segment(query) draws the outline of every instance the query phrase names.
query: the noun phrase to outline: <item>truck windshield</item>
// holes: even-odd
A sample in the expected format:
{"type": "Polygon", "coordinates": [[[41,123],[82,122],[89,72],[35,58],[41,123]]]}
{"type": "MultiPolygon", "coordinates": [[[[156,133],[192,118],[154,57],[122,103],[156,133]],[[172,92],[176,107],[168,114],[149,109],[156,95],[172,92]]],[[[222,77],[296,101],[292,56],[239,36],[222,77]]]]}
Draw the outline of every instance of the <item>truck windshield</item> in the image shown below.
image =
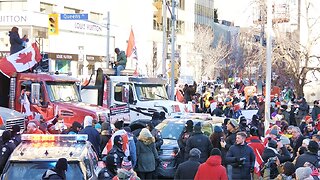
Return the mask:
{"type": "MultiPolygon", "coordinates": [[[[56,162],[44,161],[36,161],[34,162],[10,162],[9,166],[6,172],[4,172],[3,177],[2,179],[6,180],[17,179],[42,179],[42,175],[44,174],[47,169],[51,169],[55,167],[56,162]]],[[[68,169],[66,173],[66,179],[84,179],[84,177],[79,165],[79,162],[68,162],[68,169]]]]}
{"type": "Polygon", "coordinates": [[[50,100],[51,101],[71,102],[75,102],[74,101],[78,102],[80,101],[80,97],[79,92],[75,83],[73,82],[46,82],[46,88],[47,88],[50,100]]]}
{"type": "Polygon", "coordinates": [[[167,93],[164,86],[161,84],[135,84],[135,87],[138,99],[141,101],[158,100],[163,100],[163,99],[167,100],[168,98],[167,93]]]}

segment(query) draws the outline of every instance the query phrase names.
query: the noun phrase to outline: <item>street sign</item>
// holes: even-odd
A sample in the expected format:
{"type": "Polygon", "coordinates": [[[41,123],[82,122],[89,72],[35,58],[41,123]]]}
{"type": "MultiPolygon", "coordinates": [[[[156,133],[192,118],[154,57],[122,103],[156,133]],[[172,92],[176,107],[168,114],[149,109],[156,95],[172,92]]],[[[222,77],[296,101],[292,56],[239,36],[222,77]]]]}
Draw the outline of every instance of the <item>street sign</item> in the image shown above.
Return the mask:
{"type": "Polygon", "coordinates": [[[60,19],[63,20],[88,20],[88,14],[60,14],[60,19]]]}

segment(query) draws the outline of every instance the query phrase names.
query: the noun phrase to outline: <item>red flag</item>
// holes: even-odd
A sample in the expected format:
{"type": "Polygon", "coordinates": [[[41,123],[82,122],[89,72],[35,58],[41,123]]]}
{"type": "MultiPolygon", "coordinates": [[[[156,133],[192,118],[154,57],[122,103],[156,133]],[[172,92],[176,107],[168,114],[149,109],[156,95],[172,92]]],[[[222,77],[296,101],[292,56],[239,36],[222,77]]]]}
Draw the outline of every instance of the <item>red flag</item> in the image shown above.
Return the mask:
{"type": "Polygon", "coordinates": [[[36,43],[33,43],[32,46],[29,46],[18,52],[7,57],[1,59],[0,62],[0,70],[4,75],[9,76],[16,72],[22,72],[27,70],[31,68],[41,60],[41,55],[36,43]]]}
{"type": "Polygon", "coordinates": [[[128,44],[126,52],[127,57],[131,57],[135,59],[138,59],[137,54],[137,50],[136,48],[134,34],[132,28],[130,34],[128,42],[128,44]]]}

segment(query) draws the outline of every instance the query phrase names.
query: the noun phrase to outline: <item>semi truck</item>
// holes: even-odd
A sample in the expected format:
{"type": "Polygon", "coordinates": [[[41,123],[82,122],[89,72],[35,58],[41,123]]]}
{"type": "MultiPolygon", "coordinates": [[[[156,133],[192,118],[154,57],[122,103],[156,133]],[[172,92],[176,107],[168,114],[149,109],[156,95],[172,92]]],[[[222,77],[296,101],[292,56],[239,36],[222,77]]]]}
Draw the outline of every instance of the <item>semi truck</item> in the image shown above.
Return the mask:
{"type": "Polygon", "coordinates": [[[53,73],[44,73],[22,72],[20,73],[14,73],[9,77],[1,73],[0,74],[0,107],[10,108],[22,113],[26,113],[27,110],[23,100],[24,93],[29,92],[27,97],[29,102],[31,112],[34,114],[40,114],[47,122],[58,116],[64,119],[64,123],[68,126],[71,126],[74,121],[83,122],[85,116],[89,115],[98,121],[102,119],[106,120],[109,109],[82,102],[80,94],[80,82],[78,79],[68,75],[53,73]]]}
{"type": "Polygon", "coordinates": [[[130,113],[130,121],[129,123],[138,119],[151,119],[152,115],[155,111],[159,112],[164,111],[167,115],[176,112],[184,112],[191,111],[186,104],[171,100],[168,99],[166,88],[167,81],[162,78],[155,78],[134,76],[134,71],[126,69],[122,71],[120,76],[114,76],[114,71],[111,69],[105,69],[99,68],[96,74],[95,83],[87,84],[81,88],[81,95],[84,101],[90,103],[99,105],[105,107],[110,108],[111,106],[127,104],[129,105],[130,113]]]}

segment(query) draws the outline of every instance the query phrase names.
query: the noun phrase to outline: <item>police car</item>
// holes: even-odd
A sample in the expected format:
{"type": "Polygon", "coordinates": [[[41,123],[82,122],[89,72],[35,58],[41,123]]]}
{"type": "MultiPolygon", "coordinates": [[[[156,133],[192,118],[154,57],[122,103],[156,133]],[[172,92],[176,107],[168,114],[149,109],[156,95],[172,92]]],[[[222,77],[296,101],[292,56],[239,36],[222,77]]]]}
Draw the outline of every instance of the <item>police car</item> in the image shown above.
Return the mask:
{"type": "Polygon", "coordinates": [[[66,174],[66,179],[97,179],[98,174],[101,169],[98,165],[98,159],[91,143],[87,141],[88,137],[87,135],[53,135],[27,134],[23,134],[21,144],[16,147],[5,166],[1,179],[5,180],[18,179],[41,179],[45,171],[54,167],[59,158],[66,158],[68,161],[68,168],[66,174]]]}

